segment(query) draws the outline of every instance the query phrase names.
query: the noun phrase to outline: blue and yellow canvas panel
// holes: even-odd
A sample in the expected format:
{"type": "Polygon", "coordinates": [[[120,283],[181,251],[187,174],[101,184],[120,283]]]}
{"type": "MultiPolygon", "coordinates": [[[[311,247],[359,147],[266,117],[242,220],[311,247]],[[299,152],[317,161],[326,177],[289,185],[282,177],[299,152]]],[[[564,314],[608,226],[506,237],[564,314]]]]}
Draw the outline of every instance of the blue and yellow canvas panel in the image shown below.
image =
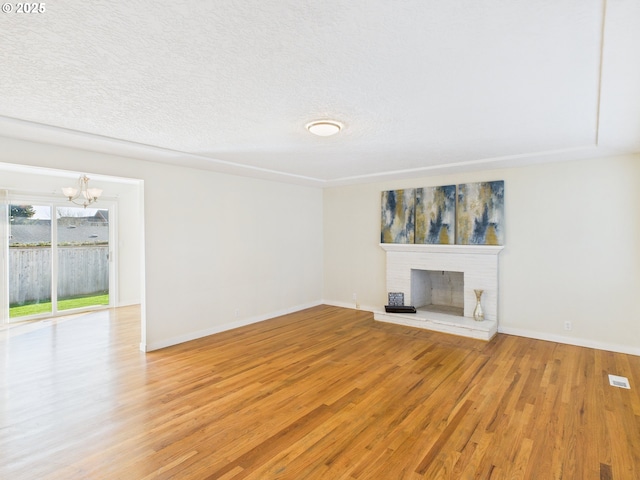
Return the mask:
{"type": "Polygon", "coordinates": [[[416,189],[415,244],[455,244],[456,202],[456,185],[449,186],[428,187],[416,189]]]}
{"type": "Polygon", "coordinates": [[[504,245],[504,181],[495,181],[491,182],[483,182],[458,185],[457,222],[457,243],[463,245],[504,245]]]}
{"type": "Polygon", "coordinates": [[[382,191],[381,226],[381,243],[414,243],[415,227],[415,189],[406,189],[402,190],[382,191]]]}

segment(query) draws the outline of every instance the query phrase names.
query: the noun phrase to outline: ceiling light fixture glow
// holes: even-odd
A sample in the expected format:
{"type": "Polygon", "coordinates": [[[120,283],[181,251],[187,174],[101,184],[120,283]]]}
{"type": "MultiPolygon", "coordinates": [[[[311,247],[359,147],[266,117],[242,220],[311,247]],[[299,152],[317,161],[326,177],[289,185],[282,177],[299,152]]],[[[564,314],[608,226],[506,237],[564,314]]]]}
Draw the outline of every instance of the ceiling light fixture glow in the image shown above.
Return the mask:
{"type": "Polygon", "coordinates": [[[307,130],[311,133],[315,135],[322,136],[330,136],[338,133],[342,128],[342,124],[338,122],[329,120],[321,120],[312,122],[306,125],[307,130]]]}

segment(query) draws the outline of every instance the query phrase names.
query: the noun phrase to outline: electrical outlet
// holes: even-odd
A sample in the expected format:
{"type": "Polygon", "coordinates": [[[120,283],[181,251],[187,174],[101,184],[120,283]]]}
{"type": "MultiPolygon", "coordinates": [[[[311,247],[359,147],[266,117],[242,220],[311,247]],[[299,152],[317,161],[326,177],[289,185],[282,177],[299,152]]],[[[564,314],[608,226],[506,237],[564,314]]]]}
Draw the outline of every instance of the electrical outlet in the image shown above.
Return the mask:
{"type": "Polygon", "coordinates": [[[240,311],[239,309],[235,309],[235,317],[238,317],[240,315],[240,311]]]}
{"type": "Polygon", "coordinates": [[[564,330],[567,331],[571,331],[572,329],[572,322],[570,321],[565,321],[564,324],[564,330]]]}
{"type": "Polygon", "coordinates": [[[352,294],[352,298],[355,302],[357,299],[357,294],[355,293],[352,294]]]}

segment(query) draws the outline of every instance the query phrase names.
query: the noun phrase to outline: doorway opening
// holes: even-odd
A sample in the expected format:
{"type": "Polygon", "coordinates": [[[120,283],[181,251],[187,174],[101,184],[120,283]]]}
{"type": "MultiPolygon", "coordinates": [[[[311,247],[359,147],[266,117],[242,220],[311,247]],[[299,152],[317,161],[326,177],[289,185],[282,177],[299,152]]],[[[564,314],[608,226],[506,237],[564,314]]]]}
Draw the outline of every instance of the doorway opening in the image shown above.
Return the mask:
{"type": "Polygon", "coordinates": [[[60,312],[83,311],[112,306],[113,253],[109,247],[114,243],[113,231],[109,226],[109,219],[114,217],[113,207],[105,202],[100,208],[78,208],[22,199],[9,205],[9,248],[8,265],[9,323],[56,315],[60,312]]]}

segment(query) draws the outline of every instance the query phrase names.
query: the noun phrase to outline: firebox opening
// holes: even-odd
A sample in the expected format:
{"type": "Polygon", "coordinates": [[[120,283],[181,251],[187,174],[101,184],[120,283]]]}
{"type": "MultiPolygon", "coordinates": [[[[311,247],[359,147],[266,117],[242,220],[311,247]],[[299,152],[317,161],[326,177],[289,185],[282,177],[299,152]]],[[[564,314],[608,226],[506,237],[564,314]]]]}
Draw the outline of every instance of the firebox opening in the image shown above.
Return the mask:
{"type": "Polygon", "coordinates": [[[411,269],[411,302],[417,309],[449,314],[453,315],[464,316],[464,272],[441,271],[423,270],[411,269]]]}

